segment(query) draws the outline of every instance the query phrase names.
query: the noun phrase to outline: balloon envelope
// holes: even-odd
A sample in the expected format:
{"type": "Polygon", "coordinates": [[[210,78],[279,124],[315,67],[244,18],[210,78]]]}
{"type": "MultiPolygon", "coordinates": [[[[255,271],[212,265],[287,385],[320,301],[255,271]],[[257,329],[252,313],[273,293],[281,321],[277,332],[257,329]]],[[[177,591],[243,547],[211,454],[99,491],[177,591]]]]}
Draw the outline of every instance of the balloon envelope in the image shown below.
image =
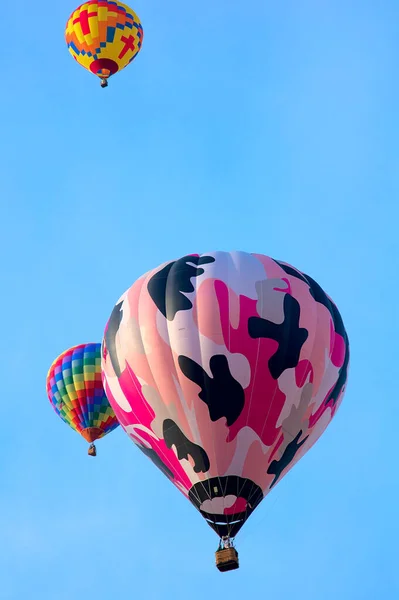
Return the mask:
{"type": "Polygon", "coordinates": [[[103,342],[102,368],[106,393],[122,426],[136,444],[189,499],[218,534],[234,536],[261,501],[318,439],[337,411],[345,390],[349,357],[348,338],[338,308],[314,280],[291,266],[263,255],[240,252],[213,252],[203,255],[189,255],[164,264],[140,277],[116,304],[107,325],[103,342]]]}
{"type": "Polygon", "coordinates": [[[69,51],[78,63],[89,71],[103,79],[107,78],[124,68],[133,61],[141,49],[143,38],[143,28],[137,15],[128,6],[117,1],[100,0],[86,2],[77,8],[71,15],[67,23],[65,34],[65,38],[69,51]]]}
{"type": "Polygon", "coordinates": [[[54,361],[49,370],[46,383],[48,397],[55,411],[62,420],[89,442],[93,442],[115,429],[119,424],[104,392],[101,374],[101,344],[98,343],[76,345],[63,353],[54,361]]]}

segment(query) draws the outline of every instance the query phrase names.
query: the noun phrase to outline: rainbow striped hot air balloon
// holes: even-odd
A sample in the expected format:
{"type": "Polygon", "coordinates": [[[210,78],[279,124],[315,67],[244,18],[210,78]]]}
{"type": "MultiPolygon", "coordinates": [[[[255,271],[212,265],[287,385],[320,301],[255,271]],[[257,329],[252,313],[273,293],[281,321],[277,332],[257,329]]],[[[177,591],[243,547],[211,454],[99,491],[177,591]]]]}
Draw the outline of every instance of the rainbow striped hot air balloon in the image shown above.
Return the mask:
{"type": "Polygon", "coordinates": [[[133,61],[141,49],[143,38],[143,28],[137,15],[126,5],[116,1],[101,0],[97,1],[92,0],[84,3],[72,13],[67,23],[65,34],[66,43],[71,54],[79,64],[100,78],[102,87],[108,87],[108,78],[124,68],[133,61]]]}
{"type": "Polygon", "coordinates": [[[102,382],[101,369],[101,343],[89,343],[75,346],[62,353],[53,363],[49,370],[46,383],[48,397],[55,411],[61,419],[91,444],[89,448],[89,455],[96,456],[96,449],[93,442],[101,438],[116,428],[119,424],[105,394],[102,382]]]}

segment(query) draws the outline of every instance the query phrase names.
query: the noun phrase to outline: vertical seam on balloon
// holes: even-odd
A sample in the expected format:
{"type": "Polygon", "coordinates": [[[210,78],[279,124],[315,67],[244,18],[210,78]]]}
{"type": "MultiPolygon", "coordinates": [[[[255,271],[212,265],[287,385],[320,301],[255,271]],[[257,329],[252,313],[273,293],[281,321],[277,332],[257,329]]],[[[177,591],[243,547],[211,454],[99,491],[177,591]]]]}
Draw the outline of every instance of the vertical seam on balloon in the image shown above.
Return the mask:
{"type": "MultiPolygon", "coordinates": [[[[231,353],[231,334],[230,321],[231,323],[230,314],[231,303],[230,300],[230,279],[229,274],[230,276],[229,270],[231,258],[231,253],[223,253],[227,260],[227,274],[226,278],[227,286],[227,293],[228,315],[228,321],[229,325],[228,330],[228,345],[227,349],[230,355],[231,353]]],[[[228,484],[228,474],[226,474],[226,485],[225,489],[223,493],[223,515],[225,514],[224,511],[226,507],[225,502],[226,495],[228,484]]],[[[230,531],[229,520],[228,515],[226,515],[227,531],[230,537],[230,531]]],[[[217,466],[217,471],[219,474],[219,469],[217,466]]]]}
{"type": "MultiPolygon", "coordinates": [[[[310,353],[310,362],[313,370],[313,364],[312,359],[316,343],[318,333],[319,313],[318,308],[318,304],[314,298],[313,304],[314,308],[315,320],[314,335],[311,352],[310,353]]],[[[295,460],[295,456],[291,464],[287,465],[281,474],[280,478],[284,477],[295,465],[299,459],[295,460]]],[[[306,377],[305,373],[304,373],[301,380],[301,385],[298,387],[302,388],[306,377]]],[[[311,287],[305,275],[302,273],[305,278],[306,282],[309,287],[309,295],[313,298],[310,293],[311,287]]],[[[296,436],[282,428],[284,432],[291,436],[292,440],[296,436]]],[[[324,378],[325,372],[323,376],[324,378]]]]}
{"type": "MultiPolygon", "coordinates": [[[[159,446],[157,440],[153,440],[156,446],[158,451],[158,455],[163,458],[164,464],[169,464],[171,470],[174,474],[174,467],[172,463],[159,446]]],[[[145,352],[145,357],[147,361],[148,368],[151,374],[156,387],[157,392],[159,397],[162,403],[162,397],[159,390],[159,387],[147,357],[147,355],[145,352]]],[[[139,293],[139,302],[138,311],[140,311],[140,300],[142,296],[143,289],[147,289],[147,284],[148,280],[154,273],[154,271],[158,271],[158,269],[155,270],[150,272],[150,273],[143,283],[139,293]]],[[[140,337],[144,348],[143,338],[141,334],[140,319],[140,315],[138,315],[140,337]]],[[[134,385],[139,392],[141,397],[145,400],[141,389],[139,391],[136,384],[132,379],[134,385]]],[[[173,480],[174,486],[184,495],[181,488],[176,484],[175,480],[173,480]]],[[[169,333],[167,328],[168,333],[169,343],[169,348],[171,352],[172,350],[170,342],[169,333]]],[[[137,421],[142,424],[136,415],[135,416],[137,421]]],[[[169,411],[169,409],[167,409],[169,416],[172,416],[169,411]]],[[[172,359],[174,364],[173,356],[172,352],[172,359]]],[[[150,415],[151,414],[148,408],[147,409],[150,415]]],[[[179,379],[176,372],[177,379],[179,379]]],[[[206,493],[206,489],[203,485],[205,491],[206,493]]],[[[189,490],[186,491],[189,492],[189,490]]]]}
{"type": "MultiPolygon", "coordinates": [[[[248,501],[251,496],[255,483],[251,480],[245,477],[242,477],[243,483],[240,488],[238,481],[237,484],[237,499],[239,498],[244,487],[247,481],[251,481],[251,488],[246,505],[244,516],[242,524],[239,529],[244,525],[248,517],[249,501],[248,501]]],[[[253,384],[251,392],[246,423],[245,427],[248,427],[251,406],[252,402],[252,398],[254,391],[254,386],[253,384]]],[[[259,358],[260,341],[259,339],[255,366],[254,369],[254,382],[255,380],[259,358]]],[[[230,304],[229,306],[229,333],[230,331],[230,304]]],[[[250,372],[251,378],[250,383],[252,379],[252,373],[250,372]]],[[[250,371],[251,371],[251,365],[250,366],[250,371]]],[[[262,296],[262,290],[261,293],[262,296]]]]}
{"type": "MultiPolygon", "coordinates": [[[[132,378],[129,370],[127,370],[127,375],[129,376],[130,380],[137,392],[139,396],[143,399],[143,394],[140,386],[138,387],[135,380],[132,378]]],[[[128,401],[131,411],[131,412],[137,422],[137,424],[143,425],[136,413],[129,402],[128,401]]],[[[123,301],[122,305],[120,310],[123,310],[123,304],[126,300],[126,297],[123,301]]],[[[140,338],[142,339],[141,336],[141,332],[139,327],[140,338]]],[[[151,414],[148,408],[146,408],[150,415],[152,415],[151,414]]],[[[135,445],[139,445],[138,444],[132,440],[135,445]]],[[[127,412],[123,410],[125,409],[120,409],[124,412],[127,412]]]]}
{"type": "Polygon", "coordinates": [[[83,390],[81,389],[80,391],[76,390],[76,385],[75,388],[78,397],[80,406],[82,410],[82,415],[83,419],[84,427],[85,428],[89,427],[89,423],[87,419],[87,403],[85,408],[81,397],[82,391],[86,392],[86,387],[84,379],[84,364],[86,353],[87,347],[85,344],[82,349],[81,368],[81,376],[83,381],[83,390]]]}
{"type": "MultiPolygon", "coordinates": [[[[231,330],[230,325],[231,321],[230,316],[231,303],[230,298],[230,263],[232,258],[230,252],[228,253],[223,253],[226,258],[227,266],[227,274],[226,278],[227,290],[227,301],[228,335],[228,341],[227,350],[229,354],[232,354],[231,349],[231,330]]],[[[225,487],[224,491],[222,485],[223,497],[223,515],[225,516],[226,522],[227,533],[230,538],[231,527],[229,521],[229,515],[224,513],[226,506],[225,499],[226,501],[226,494],[228,486],[228,480],[229,476],[227,472],[226,476],[225,487]]],[[[219,318],[221,322],[220,308],[219,306],[219,318]]],[[[225,443],[227,443],[226,441],[229,434],[227,433],[225,443]]],[[[221,486],[221,482],[219,478],[219,483],[221,486]]],[[[217,468],[218,473],[220,468],[217,468]]]]}
{"type": "MultiPolygon", "coordinates": [[[[56,380],[55,367],[59,364],[62,373],[62,359],[66,352],[64,352],[54,361],[51,366],[47,377],[48,383],[47,395],[54,410],[61,418],[64,422],[72,428],[71,422],[66,415],[71,412],[66,402],[62,399],[59,386],[56,380]],[[52,376],[54,379],[57,390],[56,390],[60,397],[60,401],[58,402],[55,397],[55,393],[53,393],[50,384],[52,376]],[[66,414],[65,416],[61,414],[61,410],[62,409],[58,408],[59,412],[58,414],[56,409],[57,405],[61,406],[61,403],[65,405],[66,409],[66,414]]],[[[62,384],[64,388],[68,401],[69,401],[69,396],[67,392],[63,377],[62,378],[62,384]]]]}
{"type": "MultiPolygon", "coordinates": [[[[272,395],[268,411],[261,431],[260,440],[262,444],[262,437],[266,427],[269,417],[278,389],[279,391],[278,381],[277,379],[274,389],[273,395],[272,395]]],[[[262,490],[264,499],[267,496],[271,490],[270,491],[270,485],[265,489],[267,490],[262,490]]],[[[262,308],[263,310],[263,293],[261,290],[261,295],[262,301],[261,299],[262,308]]],[[[292,322],[290,318],[289,324],[289,328],[293,327],[292,326],[292,322]]],[[[267,272],[265,268],[265,272],[267,279],[268,277],[267,272]]],[[[282,427],[281,425],[281,430],[286,431],[282,427]]],[[[285,319],[285,313],[284,316],[285,319]]]]}
{"type": "Polygon", "coordinates": [[[98,369],[101,375],[101,344],[97,343],[95,345],[94,370],[95,384],[93,388],[93,406],[96,399],[96,392],[102,392],[101,396],[99,395],[98,399],[100,403],[101,413],[100,427],[104,433],[101,437],[114,429],[116,425],[112,422],[113,420],[113,415],[109,413],[110,404],[106,395],[104,387],[101,379],[101,389],[100,388],[100,379],[97,384],[96,376],[98,375],[98,369]],[[100,360],[99,369],[97,366],[96,360],[100,360]]]}
{"type": "MultiPolygon", "coordinates": [[[[229,342],[229,353],[231,353],[230,344],[231,325],[230,312],[230,294],[229,277],[227,277],[228,293],[228,320],[229,342]]],[[[241,477],[244,474],[241,471],[240,478],[244,481],[242,482],[241,488],[237,480],[237,502],[245,485],[247,481],[248,481],[252,481],[245,477],[241,477]]],[[[234,266],[235,270],[241,272],[241,260],[239,260],[239,268],[235,265],[234,260],[232,254],[234,253],[229,253],[229,258],[231,258],[234,266]]],[[[253,391],[252,387],[251,393],[246,424],[245,427],[247,427],[249,422],[249,416],[252,399],[253,391]]],[[[244,518],[240,529],[244,524],[247,518],[246,513],[248,509],[248,500],[244,514],[244,518]]],[[[258,344],[258,350],[255,368],[255,372],[258,361],[260,344],[258,344]]],[[[242,252],[236,252],[233,254],[238,254],[240,259],[242,252]]],[[[251,482],[252,484],[251,493],[255,482],[251,482]]],[[[240,302],[240,294],[238,294],[238,302],[240,302]]],[[[229,525],[229,535],[232,528],[229,525]]],[[[227,487],[227,481],[228,475],[226,481],[226,489],[227,487]]],[[[238,437],[239,433],[238,431],[236,437],[238,437]]],[[[238,355],[243,353],[237,352],[238,355]]],[[[250,370],[251,372],[251,366],[249,363],[250,370]]],[[[245,392],[243,387],[244,395],[245,398],[245,392]]],[[[247,358],[248,364],[249,362],[247,358]]]]}
{"type": "MultiPolygon", "coordinates": [[[[246,423],[245,427],[248,427],[249,420],[251,407],[255,388],[255,384],[260,351],[261,343],[261,338],[258,338],[258,344],[257,348],[256,361],[254,366],[253,381],[249,402],[246,423]]],[[[263,289],[260,285],[261,305],[261,309],[263,312],[263,289]]],[[[265,268],[262,264],[266,277],[268,277],[265,268]]],[[[250,382],[251,384],[252,378],[252,372],[250,382]]],[[[250,255],[255,258],[253,254],[250,255]]],[[[258,258],[257,260],[260,262],[258,258]]],[[[248,329],[248,322],[247,327],[248,329]]]]}
{"type": "MultiPolygon", "coordinates": [[[[277,378],[276,382],[273,395],[265,421],[262,431],[262,436],[267,423],[270,413],[276,394],[279,389],[278,383],[278,379],[277,378]]],[[[289,320],[289,330],[290,332],[292,326],[292,322],[290,318],[289,320]]],[[[276,261],[274,261],[277,266],[282,270],[280,266],[276,261]]],[[[284,313],[284,320],[285,318],[285,311],[284,313]]],[[[270,490],[270,485],[268,489],[270,490]]],[[[286,295],[288,292],[287,290],[286,295]]],[[[286,394],[285,397],[287,398],[286,394]]]]}
{"type": "MultiPolygon", "coordinates": [[[[82,393],[87,394],[85,378],[85,359],[87,351],[87,346],[85,345],[83,349],[82,356],[81,375],[83,383],[83,389],[79,390],[79,394],[82,396],[82,393]]],[[[83,401],[83,397],[81,396],[79,400],[84,411],[83,412],[85,428],[87,428],[90,426],[90,422],[88,420],[88,409],[87,411],[88,405],[86,401],[86,406],[84,406],[83,401]]],[[[94,421],[93,424],[95,426],[94,421]]]]}
{"type": "MultiPolygon", "coordinates": [[[[253,383],[252,380],[252,371],[251,376],[250,383],[252,382],[252,386],[249,403],[246,423],[245,427],[248,427],[250,416],[250,411],[252,404],[252,400],[255,388],[255,384],[260,352],[261,344],[261,339],[259,337],[256,357],[256,361],[254,367],[254,372],[253,383]]],[[[255,483],[254,481],[250,480],[251,482],[251,488],[246,505],[243,522],[242,527],[248,518],[249,502],[255,483]]],[[[263,289],[260,285],[260,290],[261,312],[263,312],[263,289]]],[[[258,258],[251,254],[252,257],[260,263],[264,270],[266,278],[268,278],[264,265],[260,262],[258,258]]],[[[244,487],[246,482],[249,478],[243,478],[244,482],[239,492],[240,494],[244,487]]],[[[263,429],[259,439],[263,446],[262,437],[263,429]]]]}
{"type": "MultiPolygon", "coordinates": [[[[313,366],[312,359],[311,361],[313,355],[317,337],[318,325],[319,317],[317,303],[314,299],[314,313],[316,317],[316,321],[314,329],[314,336],[312,345],[312,349],[310,355],[310,361],[313,366]]],[[[295,457],[294,458],[289,465],[288,464],[281,474],[279,480],[280,480],[294,467],[298,460],[294,461],[295,457]]],[[[292,441],[296,436],[290,432],[286,429],[281,426],[282,431],[292,438],[292,441]]],[[[309,287],[309,296],[311,287],[305,275],[301,272],[305,279],[306,283],[309,287]]],[[[301,381],[302,383],[301,388],[305,379],[305,375],[303,375],[303,379],[301,381]]]]}
{"type": "Polygon", "coordinates": [[[75,380],[73,370],[73,364],[75,353],[77,350],[82,349],[81,345],[73,348],[70,354],[70,362],[71,376],[73,384],[74,391],[76,396],[75,400],[77,400],[77,404],[79,408],[79,412],[78,410],[77,413],[80,419],[80,425],[84,430],[85,426],[85,420],[84,415],[83,408],[81,404],[79,396],[77,392],[75,384],[75,380]]]}
{"type": "MultiPolygon", "coordinates": [[[[142,386],[140,385],[133,379],[129,370],[126,371],[143,404],[151,417],[151,411],[145,404],[146,400],[142,391],[142,386]]],[[[144,279],[139,293],[138,304],[138,329],[142,346],[144,348],[143,338],[141,333],[140,318],[140,301],[144,287],[145,287],[149,276],[154,273],[151,271],[148,275],[148,277],[144,279]]],[[[165,455],[158,444],[158,440],[152,440],[157,449],[157,452],[163,459],[164,464],[168,463],[172,472],[173,472],[173,465],[165,455]]],[[[157,385],[148,361],[146,352],[144,352],[145,357],[147,362],[148,368],[152,376],[159,395],[158,385],[157,385]]],[[[137,424],[143,425],[136,413],[133,409],[129,401],[129,405],[132,413],[136,420],[137,424]]],[[[123,305],[126,300],[129,304],[129,295],[128,292],[125,298],[120,309],[123,310],[123,305]]],[[[134,440],[135,445],[139,445],[134,440]]],[[[151,460],[148,456],[147,460],[151,460]]]]}
{"type": "MultiPolygon", "coordinates": [[[[263,431],[266,426],[272,406],[273,403],[278,389],[279,389],[278,383],[278,379],[277,378],[275,389],[272,400],[269,409],[262,432],[263,435],[263,431]]],[[[283,433],[287,433],[293,440],[296,437],[291,434],[291,433],[284,429],[281,424],[281,429],[283,433]]],[[[266,494],[264,490],[264,497],[265,497],[271,492],[271,488],[269,484],[266,492],[266,494]]],[[[292,320],[290,317],[289,322],[289,333],[291,332],[292,324],[292,320]]],[[[281,480],[283,475],[283,473],[281,473],[279,480],[281,480]]],[[[274,261],[279,267],[281,269],[280,265],[274,261]]],[[[287,473],[286,469],[284,469],[283,472],[287,473]]],[[[286,399],[287,401],[287,397],[285,394],[286,399]]],[[[284,313],[284,317],[285,319],[285,315],[284,313]]],[[[286,347],[288,346],[286,343],[286,347]]]]}
{"type": "MultiPolygon", "coordinates": [[[[165,316],[166,330],[168,338],[168,345],[171,358],[174,368],[174,372],[176,380],[181,389],[183,401],[187,404],[183,390],[180,373],[184,377],[180,369],[176,363],[180,354],[177,350],[179,349],[177,348],[174,350],[171,343],[170,330],[171,325],[169,323],[167,316],[165,316]],[[174,354],[178,355],[176,360],[174,354]]],[[[176,260],[167,275],[167,279],[165,289],[165,311],[167,314],[167,308],[166,303],[168,280],[169,278],[176,267],[176,260]]],[[[177,459],[181,465],[181,467],[190,481],[191,488],[194,484],[188,476],[177,454],[177,459]]],[[[185,414],[184,408],[181,406],[182,402],[179,394],[176,388],[176,393],[178,397],[181,410],[185,414]]],[[[197,473],[197,481],[194,483],[203,483],[197,473]]],[[[173,416],[168,407],[168,413],[171,418],[173,416]]],[[[204,489],[206,493],[206,487],[202,484],[204,489]]],[[[188,435],[191,434],[187,431],[188,435]]],[[[176,407],[177,409],[180,407],[176,407]]],[[[177,453],[177,446],[176,451],[177,453]]],[[[189,490],[186,491],[189,492],[189,490]]]]}
{"type": "Polygon", "coordinates": [[[69,353],[66,350],[60,357],[59,361],[61,380],[57,382],[57,389],[60,394],[61,391],[59,383],[63,388],[65,393],[66,401],[61,397],[61,401],[66,407],[68,411],[69,415],[69,419],[66,420],[68,424],[73,430],[72,424],[72,420],[71,418],[73,411],[72,401],[69,395],[65,382],[63,371],[63,363],[64,357],[69,353]],[[68,406],[69,403],[69,408],[68,406]]]}
{"type": "MultiPolygon", "coordinates": [[[[197,287],[199,276],[193,277],[193,281],[190,280],[194,288],[193,293],[194,294],[193,299],[197,305],[197,320],[198,318],[199,310],[199,306],[197,294],[197,287]]],[[[201,333],[198,325],[197,327],[198,335],[198,348],[201,359],[201,363],[203,366],[203,354],[201,340],[201,333]]],[[[198,481],[196,482],[201,484],[207,497],[212,500],[211,490],[209,494],[203,481],[198,475],[198,481]]],[[[177,379],[181,385],[179,371],[182,377],[185,377],[180,368],[178,369],[174,360],[177,379]]],[[[191,316],[193,319],[193,314],[194,304],[190,310],[191,316]]],[[[201,443],[201,447],[203,447],[202,439],[198,440],[195,440],[201,443]]],[[[215,449],[214,451],[215,460],[216,458],[215,449]]],[[[199,401],[198,393],[197,395],[197,400],[199,401]]],[[[213,445],[214,449],[214,442],[212,436],[213,445]]],[[[168,337],[169,335],[169,327],[168,329],[168,337]]],[[[202,253],[199,257],[203,256],[202,253]]],[[[199,266],[197,263],[197,269],[199,266]]],[[[211,465],[208,471],[209,472],[211,465]]],[[[172,272],[173,266],[171,270],[172,272]]],[[[173,359],[173,352],[172,357],[173,359]]]]}
{"type": "Polygon", "coordinates": [[[88,415],[89,423],[93,421],[94,423],[93,415],[94,417],[94,407],[97,401],[100,409],[98,423],[98,427],[104,431],[105,431],[106,413],[106,406],[104,402],[104,395],[106,398],[105,391],[103,396],[97,396],[97,368],[96,359],[97,361],[98,348],[97,344],[93,344],[93,363],[94,367],[93,376],[93,384],[91,398],[91,402],[89,405],[88,415]]]}
{"type": "Polygon", "coordinates": [[[74,375],[73,372],[73,367],[72,363],[74,359],[75,353],[78,350],[82,350],[82,346],[78,346],[73,348],[70,354],[70,362],[71,376],[73,384],[73,386],[78,404],[78,409],[77,414],[79,415],[81,428],[85,428],[85,422],[83,408],[80,401],[76,388],[74,375]]]}
{"type": "MultiPolygon", "coordinates": [[[[198,300],[198,283],[199,277],[193,277],[194,281],[193,285],[194,289],[194,297],[196,301],[197,307],[197,319],[198,323],[197,327],[198,335],[198,346],[202,368],[205,366],[204,361],[204,354],[202,342],[202,338],[200,329],[199,324],[199,314],[201,309],[198,300]]],[[[211,436],[212,444],[213,454],[216,465],[215,464],[216,471],[218,474],[217,457],[215,446],[215,443],[213,435],[211,436]]],[[[209,484],[209,494],[203,482],[203,480],[199,480],[203,487],[206,494],[212,503],[212,493],[209,484]]],[[[216,476],[218,480],[220,489],[223,490],[220,479],[219,475],[216,476]]],[[[214,517],[213,520],[215,527],[217,528],[216,522],[216,517],[214,517]]],[[[205,385],[206,380],[204,376],[203,382],[205,389],[205,385]]],[[[212,269],[211,265],[208,265],[210,270],[212,275],[212,269]]],[[[217,259],[215,255],[215,262],[212,264],[215,265],[217,259]]],[[[210,360],[208,363],[208,368],[210,368],[210,360]]],[[[212,466],[211,464],[208,472],[211,470],[212,466]]],[[[197,395],[197,399],[200,400],[198,394],[197,395]]],[[[217,529],[215,532],[219,535],[217,529]]],[[[200,253],[200,257],[204,256],[200,253]]],[[[210,415],[209,413],[209,418],[211,422],[210,415]]],[[[209,522],[207,518],[207,522],[209,522]]],[[[205,267],[204,272],[205,274],[205,267]]],[[[208,479],[209,482],[209,476],[208,479]]]]}
{"type": "MultiPolygon", "coordinates": [[[[321,385],[320,387],[322,387],[323,382],[327,377],[333,365],[331,358],[335,347],[332,346],[331,333],[330,334],[330,350],[328,355],[329,363],[327,367],[324,371],[322,378],[321,385]]],[[[326,307],[324,308],[329,312],[329,316],[330,322],[333,326],[334,334],[336,333],[334,320],[332,314],[334,312],[326,307]]],[[[319,312],[318,303],[321,306],[325,306],[315,300],[314,300],[317,311],[317,324],[319,319],[319,312]]],[[[310,446],[308,447],[307,451],[319,440],[321,433],[318,438],[314,440],[310,446]]],[[[328,298],[330,305],[332,304],[332,301],[328,298]]],[[[334,418],[332,414],[329,422],[334,418]]],[[[338,380],[339,374],[338,376],[334,385],[335,385],[338,380]]],[[[311,288],[309,284],[309,294],[311,288]]],[[[322,403],[325,402],[323,398],[322,403]]],[[[330,413],[332,412],[330,408],[330,413]]]]}
{"type": "MultiPolygon", "coordinates": [[[[82,368],[84,387],[85,392],[86,396],[86,405],[87,425],[95,427],[100,425],[93,419],[94,413],[93,409],[92,414],[90,409],[92,405],[94,409],[94,390],[95,378],[93,381],[93,385],[91,397],[90,396],[90,391],[88,387],[88,382],[85,377],[86,373],[85,371],[86,367],[85,363],[86,353],[88,349],[85,345],[83,356],[83,361],[82,368]]],[[[95,368],[95,356],[93,362],[95,368]]],[[[95,376],[95,369],[94,371],[94,378],[95,376]]]]}
{"type": "MultiPolygon", "coordinates": [[[[162,397],[160,393],[159,386],[152,369],[145,348],[143,337],[141,332],[140,315],[140,307],[142,303],[143,291],[147,290],[148,279],[154,274],[155,270],[150,272],[143,282],[140,288],[138,302],[138,324],[139,333],[142,346],[144,349],[144,354],[147,365],[155,385],[158,396],[162,403],[162,397]]],[[[171,472],[174,474],[174,469],[173,465],[167,456],[160,447],[157,440],[153,440],[156,445],[158,452],[163,458],[163,462],[169,464],[171,472]]],[[[142,391],[142,386],[140,386],[139,392],[142,399],[146,402],[145,396],[142,391]]],[[[151,417],[150,408],[147,407],[147,411],[151,417]]],[[[129,300],[129,293],[124,301],[129,300]]],[[[136,417],[137,421],[142,425],[141,421],[136,417]]],[[[136,388],[137,389],[136,383],[132,380],[136,388]]],[[[155,419],[157,415],[154,409],[155,419]]],[[[156,326],[156,318],[155,316],[155,328],[156,326]]],[[[151,422],[150,427],[151,429],[151,422]]]]}
{"type": "MultiPolygon", "coordinates": [[[[95,379],[96,375],[96,354],[97,350],[95,345],[93,343],[94,349],[94,358],[93,356],[94,374],[92,391],[91,398],[88,393],[90,391],[86,387],[86,381],[84,376],[86,396],[88,400],[87,405],[87,416],[89,427],[91,423],[93,427],[96,426],[94,420],[94,411],[95,397],[96,399],[95,393],[96,385],[95,387],[96,381],[95,379]]],[[[85,376],[85,368],[86,366],[83,360],[83,372],[85,376]]],[[[87,348],[86,346],[85,352],[87,348]]]]}
{"type": "MultiPolygon", "coordinates": [[[[317,329],[317,310],[316,312],[316,327],[313,332],[315,332],[312,344],[312,350],[310,356],[311,357],[313,352],[316,340],[317,334],[316,335],[317,329]]],[[[281,430],[286,434],[292,438],[292,440],[295,439],[296,435],[289,431],[281,425],[281,430]]],[[[299,386],[297,386],[300,390],[303,386],[303,384],[307,376],[305,373],[303,376],[302,374],[302,379],[299,381],[301,382],[299,386]]],[[[300,314],[301,316],[301,312],[302,308],[300,305],[300,314]]],[[[299,365],[300,360],[300,356],[299,355],[298,363],[299,365]]],[[[300,317],[299,315],[299,318],[298,327],[300,322],[300,317]]],[[[296,377],[295,372],[294,372],[294,377],[296,377]]],[[[295,367],[293,367],[294,370],[295,371],[295,367]]],[[[302,352],[302,347],[301,350],[302,352]]],[[[295,382],[296,384],[296,379],[295,382]]]]}

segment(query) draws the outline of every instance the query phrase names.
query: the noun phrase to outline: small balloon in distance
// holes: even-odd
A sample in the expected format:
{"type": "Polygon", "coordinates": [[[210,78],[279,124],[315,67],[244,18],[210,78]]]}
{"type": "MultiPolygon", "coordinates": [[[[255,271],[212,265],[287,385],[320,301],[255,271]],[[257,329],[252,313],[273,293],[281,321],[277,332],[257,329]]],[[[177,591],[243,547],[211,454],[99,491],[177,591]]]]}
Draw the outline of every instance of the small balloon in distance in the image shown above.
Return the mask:
{"type": "Polygon", "coordinates": [[[117,1],[100,0],[86,2],[77,8],[71,15],[66,25],[65,38],[69,51],[77,62],[83,67],[101,79],[101,87],[107,87],[109,78],[129,65],[136,57],[141,50],[143,39],[143,28],[138,16],[130,7],[117,1]]]}
{"type": "Polygon", "coordinates": [[[96,456],[94,441],[103,437],[115,429],[119,424],[114,412],[107,399],[102,382],[101,367],[101,343],[89,343],[75,346],[62,353],[52,364],[48,372],[46,383],[48,397],[53,408],[58,416],[75,431],[91,444],[89,448],[89,455],[96,456]]]}

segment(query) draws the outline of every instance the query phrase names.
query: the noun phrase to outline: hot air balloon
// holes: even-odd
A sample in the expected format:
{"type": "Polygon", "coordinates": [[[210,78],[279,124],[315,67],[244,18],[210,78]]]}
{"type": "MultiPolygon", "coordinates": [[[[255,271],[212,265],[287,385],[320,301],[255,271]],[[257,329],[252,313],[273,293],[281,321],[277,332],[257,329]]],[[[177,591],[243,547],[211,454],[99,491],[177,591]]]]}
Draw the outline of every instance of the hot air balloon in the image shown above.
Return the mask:
{"type": "Polygon", "coordinates": [[[66,26],[65,37],[69,51],[78,63],[101,79],[101,87],[108,87],[108,78],[124,68],[133,61],[141,49],[143,38],[143,28],[137,15],[128,6],[117,1],[99,0],[85,2],[71,14],[66,26]]]}
{"type": "Polygon", "coordinates": [[[82,436],[90,444],[88,452],[90,456],[96,456],[96,448],[93,442],[103,437],[116,428],[119,424],[105,394],[102,382],[101,369],[101,343],[90,343],[75,346],[64,352],[54,361],[49,370],[46,382],[48,397],[55,411],[63,421],[82,436]]]}
{"type": "Polygon", "coordinates": [[[164,264],[140,277],[116,304],[107,324],[103,341],[102,367],[105,391],[121,425],[134,442],[193,504],[221,539],[222,545],[216,555],[217,568],[222,571],[238,567],[238,554],[231,541],[263,499],[319,438],[336,413],[345,392],[349,359],[349,341],[342,319],[335,304],[312,278],[287,264],[263,255],[240,252],[212,252],[185,256],[164,264]]]}

